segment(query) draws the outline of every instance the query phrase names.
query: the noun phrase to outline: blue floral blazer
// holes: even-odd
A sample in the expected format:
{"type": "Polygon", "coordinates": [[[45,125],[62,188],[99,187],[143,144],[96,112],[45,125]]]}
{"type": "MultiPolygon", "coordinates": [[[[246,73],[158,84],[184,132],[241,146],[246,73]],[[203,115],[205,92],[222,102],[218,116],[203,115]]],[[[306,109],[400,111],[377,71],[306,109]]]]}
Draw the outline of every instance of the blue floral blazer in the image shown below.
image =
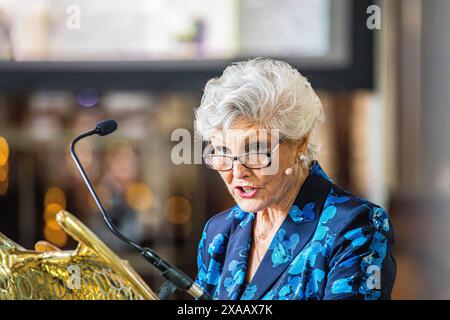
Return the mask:
{"type": "Polygon", "coordinates": [[[393,232],[388,215],[382,208],[364,199],[358,198],[334,184],[316,161],[311,169],[292,206],[288,215],[277,232],[250,283],[245,283],[245,276],[252,236],[254,213],[245,212],[236,206],[214,216],[206,223],[198,249],[198,271],[196,282],[215,299],[253,299],[390,299],[392,289],[396,274],[396,264],[392,254],[393,232]]]}

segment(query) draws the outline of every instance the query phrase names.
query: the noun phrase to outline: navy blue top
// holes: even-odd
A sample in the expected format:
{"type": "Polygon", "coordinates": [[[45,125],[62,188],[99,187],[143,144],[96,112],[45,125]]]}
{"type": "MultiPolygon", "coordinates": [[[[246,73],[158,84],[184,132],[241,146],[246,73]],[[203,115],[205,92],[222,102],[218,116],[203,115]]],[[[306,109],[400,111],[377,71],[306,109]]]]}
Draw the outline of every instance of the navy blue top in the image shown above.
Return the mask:
{"type": "Polygon", "coordinates": [[[277,232],[250,283],[244,284],[249,252],[252,242],[252,233],[255,214],[244,211],[237,205],[214,216],[206,223],[198,249],[196,283],[216,299],[390,299],[396,273],[396,264],[392,255],[393,231],[388,215],[384,209],[364,199],[355,196],[334,184],[315,161],[291,208],[289,213],[277,232]]]}

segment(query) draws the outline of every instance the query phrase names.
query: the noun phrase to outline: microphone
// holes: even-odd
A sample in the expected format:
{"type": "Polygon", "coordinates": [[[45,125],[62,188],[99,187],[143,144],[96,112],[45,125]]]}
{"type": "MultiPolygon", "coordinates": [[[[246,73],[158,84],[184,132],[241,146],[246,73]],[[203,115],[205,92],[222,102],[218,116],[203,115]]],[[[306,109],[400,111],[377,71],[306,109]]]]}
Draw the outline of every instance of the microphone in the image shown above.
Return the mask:
{"type": "Polygon", "coordinates": [[[116,121],[112,119],[108,119],[98,122],[96,125],[96,129],[98,130],[98,134],[101,136],[104,136],[109,134],[115,131],[118,127],[118,125],[116,121]]]}
{"type": "Polygon", "coordinates": [[[75,151],[75,146],[80,140],[89,136],[97,134],[103,136],[110,134],[116,130],[118,126],[117,122],[112,119],[108,119],[97,122],[96,127],[75,137],[70,146],[70,153],[85,183],[93,198],[108,229],[117,237],[130,246],[139,251],[142,256],[155,267],[160,270],[161,274],[167,280],[160,289],[158,293],[160,299],[166,299],[177,290],[185,291],[193,297],[200,300],[211,300],[211,297],[186,274],[162,258],[153,250],[147,247],[143,247],[125,236],[116,228],[100,200],[83,167],[75,151]]]}

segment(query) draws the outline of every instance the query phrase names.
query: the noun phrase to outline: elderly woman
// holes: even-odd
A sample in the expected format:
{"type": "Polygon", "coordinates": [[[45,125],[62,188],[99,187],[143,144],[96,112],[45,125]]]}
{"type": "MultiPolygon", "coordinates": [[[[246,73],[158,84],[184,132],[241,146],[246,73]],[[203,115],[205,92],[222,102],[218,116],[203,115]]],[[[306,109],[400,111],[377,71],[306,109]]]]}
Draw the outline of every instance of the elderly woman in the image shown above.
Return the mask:
{"type": "Polygon", "coordinates": [[[222,76],[211,80],[206,85],[201,103],[196,111],[195,128],[203,139],[210,142],[209,151],[203,156],[207,165],[218,172],[237,205],[214,216],[206,223],[198,250],[198,274],[195,282],[216,299],[389,299],[396,274],[396,265],[392,255],[393,231],[387,213],[380,207],[364,199],[355,196],[335,184],[324,172],[315,158],[317,147],[314,141],[314,130],[324,119],[321,102],[305,77],[285,62],[263,58],[236,63],[226,68],[222,76]]]}

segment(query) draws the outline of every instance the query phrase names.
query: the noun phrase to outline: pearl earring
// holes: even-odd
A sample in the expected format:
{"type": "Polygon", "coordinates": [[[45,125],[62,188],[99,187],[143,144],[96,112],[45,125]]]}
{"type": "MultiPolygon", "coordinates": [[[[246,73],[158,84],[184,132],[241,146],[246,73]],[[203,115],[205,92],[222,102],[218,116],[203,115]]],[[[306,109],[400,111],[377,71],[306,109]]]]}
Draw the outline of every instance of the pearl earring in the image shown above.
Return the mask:
{"type": "MultiPolygon", "coordinates": [[[[285,175],[291,175],[293,171],[293,167],[289,167],[291,168],[287,168],[285,171],[285,175]]],[[[298,158],[298,159],[300,162],[304,162],[306,159],[305,155],[301,154],[298,158]]]]}

